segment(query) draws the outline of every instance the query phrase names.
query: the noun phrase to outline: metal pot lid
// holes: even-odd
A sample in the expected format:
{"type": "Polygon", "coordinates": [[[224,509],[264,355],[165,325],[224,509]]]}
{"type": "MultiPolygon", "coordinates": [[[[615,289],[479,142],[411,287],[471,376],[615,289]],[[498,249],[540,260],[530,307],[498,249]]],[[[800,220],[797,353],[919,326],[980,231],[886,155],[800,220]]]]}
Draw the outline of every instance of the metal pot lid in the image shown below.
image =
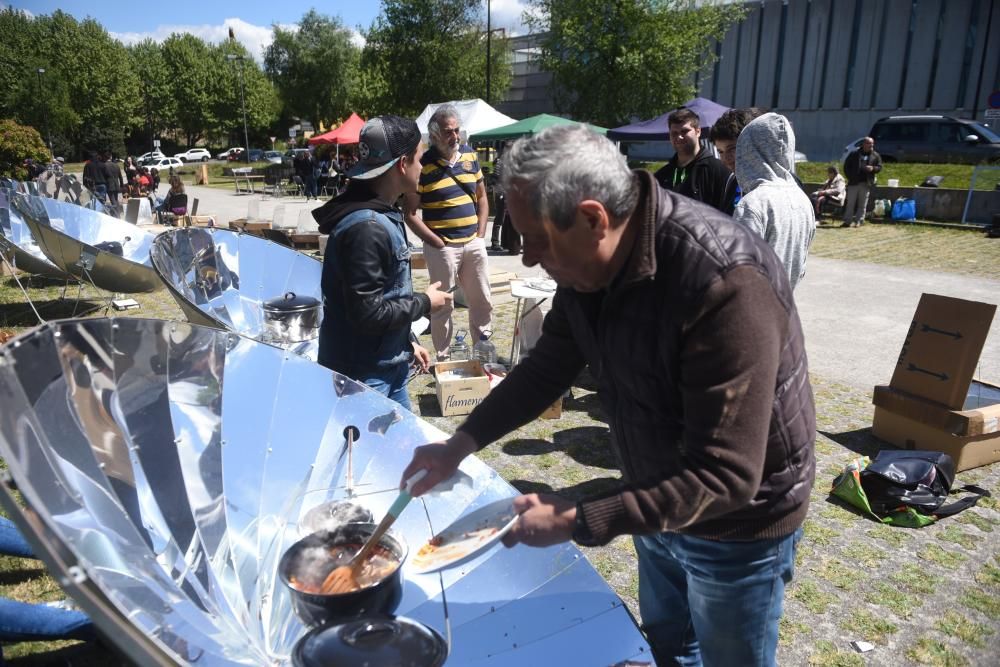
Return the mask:
{"type": "Polygon", "coordinates": [[[286,292],[284,295],[270,299],[264,302],[264,308],[284,312],[295,312],[311,310],[319,306],[321,301],[313,297],[302,295],[298,295],[293,292],[286,292]]]}
{"type": "Polygon", "coordinates": [[[447,657],[448,649],[445,641],[436,630],[411,619],[386,615],[371,615],[340,623],[332,623],[312,629],[297,643],[293,652],[293,664],[299,667],[332,667],[366,665],[390,665],[404,667],[440,667],[447,657]]]}

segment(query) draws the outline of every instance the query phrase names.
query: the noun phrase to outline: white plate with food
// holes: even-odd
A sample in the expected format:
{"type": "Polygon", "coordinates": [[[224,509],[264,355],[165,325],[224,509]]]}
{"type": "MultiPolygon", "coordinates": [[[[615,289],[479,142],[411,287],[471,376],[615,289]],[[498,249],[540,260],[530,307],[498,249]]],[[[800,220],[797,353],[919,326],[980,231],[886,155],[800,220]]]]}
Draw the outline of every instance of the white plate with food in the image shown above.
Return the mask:
{"type": "Polygon", "coordinates": [[[410,563],[413,572],[419,574],[434,572],[460,563],[490,547],[506,534],[516,522],[519,516],[513,508],[513,498],[505,498],[481,507],[469,514],[460,517],[425,543],[416,553],[410,563]]]}

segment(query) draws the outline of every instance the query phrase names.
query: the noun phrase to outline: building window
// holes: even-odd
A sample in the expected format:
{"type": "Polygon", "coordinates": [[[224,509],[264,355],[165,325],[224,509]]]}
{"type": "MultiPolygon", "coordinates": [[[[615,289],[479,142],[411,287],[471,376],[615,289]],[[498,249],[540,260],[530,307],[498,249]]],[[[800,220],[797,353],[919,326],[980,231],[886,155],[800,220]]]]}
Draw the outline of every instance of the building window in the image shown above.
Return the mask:
{"type": "Polygon", "coordinates": [[[959,75],[957,98],[955,104],[955,109],[964,109],[964,104],[968,81],[971,71],[972,62],[978,30],[978,23],[980,7],[980,0],[974,0],[971,9],[971,13],[969,29],[966,35],[966,39],[960,75],[959,75]]]}
{"type": "Polygon", "coordinates": [[[902,108],[902,103],[905,87],[907,75],[913,35],[915,30],[917,0],[911,0],[911,5],[908,30],[905,48],[903,54],[902,67],[897,96],[897,102],[896,109],[902,108]]]}

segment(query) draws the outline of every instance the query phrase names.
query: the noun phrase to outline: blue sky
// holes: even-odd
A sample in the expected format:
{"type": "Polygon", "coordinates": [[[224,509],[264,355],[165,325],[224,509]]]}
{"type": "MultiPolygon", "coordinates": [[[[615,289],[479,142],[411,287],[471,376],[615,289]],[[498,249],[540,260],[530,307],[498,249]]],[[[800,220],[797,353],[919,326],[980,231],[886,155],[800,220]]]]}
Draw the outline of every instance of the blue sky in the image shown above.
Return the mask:
{"type": "MultiPolygon", "coordinates": [[[[320,2],[305,0],[248,0],[236,3],[207,0],[169,0],[165,3],[145,4],[119,0],[2,0],[0,8],[10,6],[35,14],[50,14],[59,9],[81,19],[89,16],[97,20],[114,36],[126,43],[132,43],[149,37],[160,42],[174,32],[189,32],[214,43],[226,38],[230,26],[237,37],[259,61],[262,49],[271,42],[271,25],[292,26],[310,9],[315,7],[320,13],[339,17],[348,29],[368,28],[380,10],[380,3],[372,0],[334,1],[320,2]]],[[[516,34],[526,32],[519,19],[527,0],[491,0],[493,27],[506,28],[516,34]]],[[[357,41],[363,43],[359,34],[357,41]]]]}

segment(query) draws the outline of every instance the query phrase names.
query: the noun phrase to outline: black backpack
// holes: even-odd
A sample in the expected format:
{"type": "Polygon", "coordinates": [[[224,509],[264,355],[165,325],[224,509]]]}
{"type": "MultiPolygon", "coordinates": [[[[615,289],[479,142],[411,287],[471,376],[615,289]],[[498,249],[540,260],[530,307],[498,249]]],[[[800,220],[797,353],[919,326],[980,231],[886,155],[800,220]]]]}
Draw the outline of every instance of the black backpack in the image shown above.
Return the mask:
{"type": "Polygon", "coordinates": [[[860,474],[860,482],[873,512],[880,517],[886,517],[907,507],[936,519],[953,515],[976,504],[981,498],[990,496],[989,491],[973,485],[966,485],[957,490],[967,491],[974,494],[945,505],[952,490],[955,474],[955,463],[949,455],[941,452],[910,450],[882,450],[876,457],[860,474]]]}

